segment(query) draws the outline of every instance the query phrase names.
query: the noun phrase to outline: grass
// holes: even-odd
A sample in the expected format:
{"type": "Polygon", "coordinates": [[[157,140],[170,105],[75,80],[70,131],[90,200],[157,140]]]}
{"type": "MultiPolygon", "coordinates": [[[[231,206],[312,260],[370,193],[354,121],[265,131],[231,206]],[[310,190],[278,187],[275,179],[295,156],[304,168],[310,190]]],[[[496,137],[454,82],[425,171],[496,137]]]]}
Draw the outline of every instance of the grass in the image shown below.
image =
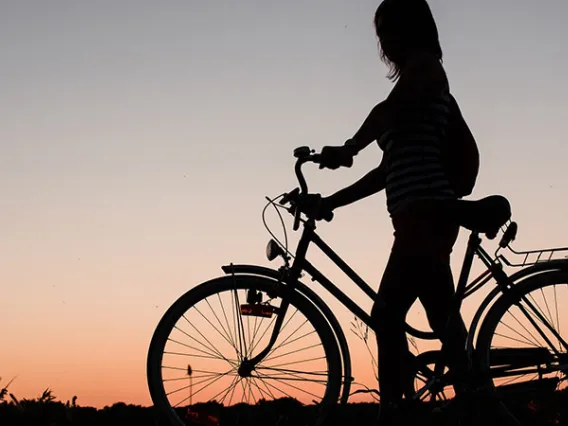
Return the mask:
{"type": "MultiPolygon", "coordinates": [[[[8,390],[13,379],[4,386],[0,377],[0,425],[5,426],[120,426],[126,425],[145,426],[165,425],[158,417],[153,407],[146,407],[119,402],[101,409],[78,405],[76,396],[66,402],[58,401],[52,390],[48,388],[40,395],[31,399],[19,399],[8,390]]],[[[195,404],[190,411],[194,413],[195,425],[214,426],[252,426],[256,425],[269,426],[299,425],[307,409],[295,400],[289,398],[272,401],[260,401],[254,406],[240,404],[230,407],[223,407],[215,402],[204,404],[195,404]]],[[[515,397],[516,405],[525,407],[523,420],[534,426],[557,425],[568,425],[568,390],[548,394],[544,397],[515,397]]],[[[328,426],[343,425],[374,425],[378,406],[374,403],[357,403],[336,407],[328,426]]],[[[437,421],[428,421],[428,415],[420,418],[419,425],[442,424],[437,421]]]]}

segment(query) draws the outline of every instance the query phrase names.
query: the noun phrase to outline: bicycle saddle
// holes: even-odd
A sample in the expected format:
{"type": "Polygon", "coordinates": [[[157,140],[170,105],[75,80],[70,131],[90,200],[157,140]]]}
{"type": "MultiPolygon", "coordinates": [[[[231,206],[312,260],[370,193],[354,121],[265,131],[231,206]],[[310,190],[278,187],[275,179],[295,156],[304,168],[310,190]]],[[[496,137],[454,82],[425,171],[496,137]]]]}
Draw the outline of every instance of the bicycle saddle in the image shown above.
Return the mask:
{"type": "Polygon", "coordinates": [[[475,232],[486,234],[487,238],[491,239],[495,238],[500,228],[505,225],[512,215],[510,203],[505,197],[498,195],[493,195],[477,200],[457,200],[451,203],[449,207],[453,218],[457,221],[460,226],[475,232]]]}

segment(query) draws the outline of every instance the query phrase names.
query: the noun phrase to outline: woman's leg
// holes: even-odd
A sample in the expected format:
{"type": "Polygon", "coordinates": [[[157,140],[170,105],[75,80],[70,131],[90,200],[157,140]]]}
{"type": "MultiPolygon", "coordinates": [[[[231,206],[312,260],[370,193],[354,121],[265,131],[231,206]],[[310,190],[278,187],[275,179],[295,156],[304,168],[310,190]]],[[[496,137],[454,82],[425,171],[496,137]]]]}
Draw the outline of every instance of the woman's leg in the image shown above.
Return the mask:
{"type": "Polygon", "coordinates": [[[442,206],[433,205],[430,214],[425,215],[430,218],[430,230],[433,249],[429,251],[434,255],[429,260],[429,264],[422,267],[428,271],[423,277],[421,284],[418,289],[418,297],[426,312],[430,328],[444,341],[443,349],[447,364],[453,369],[464,371],[467,367],[467,356],[465,350],[467,335],[467,329],[459,312],[454,312],[452,321],[448,323],[451,311],[455,308],[455,286],[450,264],[450,256],[459,233],[459,226],[453,223],[445,217],[442,206]]]}
{"type": "Polygon", "coordinates": [[[448,323],[450,312],[454,307],[455,286],[448,258],[446,262],[435,263],[431,265],[432,271],[426,276],[422,287],[419,291],[419,299],[425,309],[430,326],[435,333],[439,335],[444,344],[443,349],[445,358],[450,368],[457,372],[465,372],[467,368],[467,356],[465,351],[467,336],[467,330],[460,313],[454,313],[451,323],[448,323]]]}
{"type": "MultiPolygon", "coordinates": [[[[455,291],[450,266],[450,256],[459,232],[459,226],[451,224],[436,203],[416,203],[402,214],[392,219],[395,230],[395,240],[388,263],[383,276],[372,312],[378,344],[379,381],[381,400],[395,404],[401,400],[403,392],[412,384],[410,361],[412,357],[409,351],[405,329],[406,315],[417,297],[420,297],[428,316],[431,326],[436,332],[445,326],[451,300],[455,291]]],[[[463,335],[460,330],[454,334],[457,343],[452,346],[454,354],[464,347],[460,339],[463,335]]]]}
{"type": "Polygon", "coordinates": [[[387,403],[398,404],[408,384],[410,354],[405,331],[405,320],[408,311],[418,296],[416,290],[412,284],[415,280],[413,262],[395,244],[392,251],[379,288],[378,294],[371,313],[375,327],[378,349],[378,373],[381,396],[381,404],[387,403]]]}

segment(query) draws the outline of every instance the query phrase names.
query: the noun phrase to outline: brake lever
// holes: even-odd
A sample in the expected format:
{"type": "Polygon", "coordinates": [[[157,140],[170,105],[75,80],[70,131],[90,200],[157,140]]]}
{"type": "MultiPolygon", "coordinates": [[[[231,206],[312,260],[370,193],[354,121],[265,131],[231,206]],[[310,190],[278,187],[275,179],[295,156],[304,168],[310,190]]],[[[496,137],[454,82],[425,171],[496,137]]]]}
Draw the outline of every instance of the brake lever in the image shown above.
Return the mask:
{"type": "Polygon", "coordinates": [[[290,192],[283,195],[280,201],[280,204],[285,205],[289,203],[291,207],[287,209],[291,214],[292,204],[294,209],[294,219],[293,230],[296,231],[299,229],[301,211],[297,205],[297,201],[299,197],[300,193],[300,188],[296,187],[295,189],[290,192]]]}
{"type": "Polygon", "coordinates": [[[297,207],[296,207],[294,215],[294,219],[293,230],[296,231],[299,229],[300,221],[300,217],[301,213],[299,208],[297,207]]]}
{"type": "Polygon", "coordinates": [[[295,188],[295,189],[288,193],[283,195],[280,201],[280,203],[284,205],[290,203],[295,199],[297,199],[300,190],[299,188],[295,188]]]}

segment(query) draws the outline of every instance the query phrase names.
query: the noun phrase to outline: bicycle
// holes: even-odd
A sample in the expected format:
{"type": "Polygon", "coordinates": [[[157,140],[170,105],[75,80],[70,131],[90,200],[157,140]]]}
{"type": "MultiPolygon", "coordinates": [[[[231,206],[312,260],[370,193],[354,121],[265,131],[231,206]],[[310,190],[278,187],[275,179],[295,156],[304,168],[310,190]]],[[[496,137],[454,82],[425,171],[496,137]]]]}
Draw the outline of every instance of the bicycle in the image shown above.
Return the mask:
{"type": "MultiPolygon", "coordinates": [[[[330,259],[373,301],[377,293],[315,233],[316,221],[309,217],[304,218],[294,204],[308,189],[301,167],[308,162],[318,163],[320,156],[306,146],[294,150],[296,174],[300,187],[270,200],[266,207],[273,205],[282,219],[279,209],[294,213],[293,231],[298,231],[301,222],[304,228],[295,253],[289,252],[286,232],[284,244],[273,235],[265,249],[268,260],[282,259],[284,263],[279,269],[243,264],[222,265],[224,275],[202,283],[182,295],[163,315],[152,336],[147,359],[147,379],[152,400],[156,408],[171,424],[182,425],[195,397],[229,407],[235,398],[248,405],[282,398],[295,399],[310,409],[309,424],[322,425],[335,405],[347,403],[353,381],[350,354],[345,335],[335,315],[315,291],[299,280],[304,274],[308,275],[372,330],[372,318],[305,258],[308,247],[314,244],[330,259]],[[291,351],[290,344],[307,341],[307,346],[291,351]],[[169,364],[180,359],[190,359],[191,363],[174,366],[169,364]],[[302,329],[307,324],[314,329],[307,333],[302,329]],[[236,308],[228,316],[226,306],[236,308]],[[221,349],[227,349],[230,355],[222,354],[221,349]],[[181,330],[181,326],[188,326],[189,332],[181,330]],[[188,319],[189,313],[195,313],[195,318],[188,319]],[[182,399],[176,403],[170,400],[178,397],[182,399]],[[225,305],[220,296],[228,297],[225,305]],[[221,383],[228,384],[219,391],[221,383]]],[[[470,372],[477,378],[485,378],[480,389],[496,398],[502,408],[505,395],[560,391],[568,375],[568,345],[560,333],[557,286],[568,288],[568,259],[554,257],[568,253],[568,247],[521,252],[510,247],[519,227],[511,219],[511,208],[507,199],[496,194],[476,201],[456,200],[454,216],[461,226],[471,231],[456,289],[455,305],[449,320],[460,311],[462,302],[492,280],[497,284],[479,305],[469,328],[466,349],[470,372]],[[501,232],[502,236],[493,257],[481,246],[482,235],[492,241],[501,232]],[[468,283],[474,257],[478,257],[488,269],[468,283]],[[545,300],[542,306],[536,301],[553,287],[554,306],[545,300]],[[511,262],[503,254],[504,248],[524,258],[520,263],[511,262]],[[511,314],[520,327],[516,330],[502,321],[511,314]],[[503,266],[522,267],[509,276],[503,266]],[[528,376],[539,379],[534,383],[514,380],[528,376]],[[502,347],[502,341],[511,340],[512,347],[502,347]],[[508,329],[514,333],[513,338],[503,335],[508,329]],[[510,313],[517,311],[521,320],[510,313]],[[540,347],[540,340],[549,347],[540,347]]],[[[417,401],[444,401],[445,389],[454,385],[458,379],[448,373],[440,351],[427,351],[415,356],[415,390],[411,398],[417,401]]],[[[440,339],[433,332],[420,330],[407,324],[407,334],[420,339],[440,339]]],[[[508,409],[507,413],[512,420],[523,416],[508,409]]]]}

